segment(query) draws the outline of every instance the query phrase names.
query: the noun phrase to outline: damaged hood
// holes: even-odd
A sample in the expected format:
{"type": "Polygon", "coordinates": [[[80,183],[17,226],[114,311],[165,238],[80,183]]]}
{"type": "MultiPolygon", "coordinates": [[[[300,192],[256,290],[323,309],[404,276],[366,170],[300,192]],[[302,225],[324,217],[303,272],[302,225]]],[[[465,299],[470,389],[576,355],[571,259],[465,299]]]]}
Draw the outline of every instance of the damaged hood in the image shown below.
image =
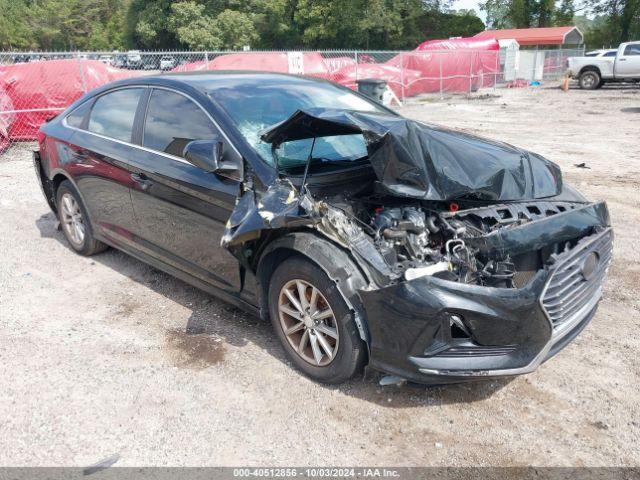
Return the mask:
{"type": "Polygon", "coordinates": [[[391,194],[433,201],[448,201],[464,198],[501,201],[538,199],[559,195],[562,190],[561,172],[557,165],[538,155],[509,145],[432,125],[428,125],[398,116],[341,110],[311,109],[305,111],[299,110],[286,120],[262,132],[261,139],[277,147],[284,142],[324,136],[362,134],[366,142],[369,161],[379,181],[391,194]]]}

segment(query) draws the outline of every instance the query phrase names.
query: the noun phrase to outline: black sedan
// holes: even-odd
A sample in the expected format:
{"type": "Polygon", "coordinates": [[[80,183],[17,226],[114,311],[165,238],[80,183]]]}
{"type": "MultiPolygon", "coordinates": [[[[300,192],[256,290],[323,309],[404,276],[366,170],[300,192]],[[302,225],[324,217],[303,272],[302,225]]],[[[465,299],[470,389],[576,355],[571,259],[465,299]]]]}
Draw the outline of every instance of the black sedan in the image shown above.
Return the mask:
{"type": "Polygon", "coordinates": [[[562,348],[584,328],[596,311],[612,252],[612,233],[605,203],[591,203],[563,182],[559,167],[539,155],[506,144],[408,120],[357,93],[320,80],[277,74],[229,72],[142,77],[113,83],[88,93],[41,129],[34,165],[50,208],[57,214],[70,247],[82,255],[94,255],[111,245],[212,294],[271,321],[287,355],[302,372],[321,382],[342,382],[356,375],[366,365],[399,377],[425,383],[446,383],[529,372],[562,348]]]}

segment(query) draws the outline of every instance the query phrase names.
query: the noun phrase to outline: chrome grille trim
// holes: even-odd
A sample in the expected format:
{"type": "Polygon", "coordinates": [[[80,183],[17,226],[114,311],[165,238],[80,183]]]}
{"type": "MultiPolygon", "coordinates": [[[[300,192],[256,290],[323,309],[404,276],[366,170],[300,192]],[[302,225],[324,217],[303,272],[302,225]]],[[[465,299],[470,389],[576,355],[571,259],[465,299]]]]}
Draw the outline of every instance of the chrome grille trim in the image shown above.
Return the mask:
{"type": "Polygon", "coordinates": [[[572,250],[556,256],[556,264],[552,266],[551,273],[541,297],[541,304],[544,311],[552,325],[554,341],[559,338],[584,316],[583,311],[587,305],[592,305],[598,301],[602,293],[602,286],[612,258],[613,242],[613,236],[611,227],[606,230],[582,239],[572,250]],[[599,261],[591,278],[586,279],[582,272],[582,264],[592,252],[598,255],[599,261]]]}

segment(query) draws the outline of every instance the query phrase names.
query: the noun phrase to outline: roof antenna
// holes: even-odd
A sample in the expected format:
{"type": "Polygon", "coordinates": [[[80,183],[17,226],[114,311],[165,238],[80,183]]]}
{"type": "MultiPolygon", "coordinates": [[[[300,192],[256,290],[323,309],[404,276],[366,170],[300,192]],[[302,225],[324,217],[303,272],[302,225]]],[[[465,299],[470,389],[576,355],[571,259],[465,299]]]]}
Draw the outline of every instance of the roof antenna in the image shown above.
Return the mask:
{"type": "Polygon", "coordinates": [[[300,190],[300,194],[302,195],[306,190],[306,182],[308,174],[309,167],[313,157],[313,152],[316,140],[316,138],[314,135],[312,142],[311,148],[307,160],[305,167],[302,183],[300,190]]]}

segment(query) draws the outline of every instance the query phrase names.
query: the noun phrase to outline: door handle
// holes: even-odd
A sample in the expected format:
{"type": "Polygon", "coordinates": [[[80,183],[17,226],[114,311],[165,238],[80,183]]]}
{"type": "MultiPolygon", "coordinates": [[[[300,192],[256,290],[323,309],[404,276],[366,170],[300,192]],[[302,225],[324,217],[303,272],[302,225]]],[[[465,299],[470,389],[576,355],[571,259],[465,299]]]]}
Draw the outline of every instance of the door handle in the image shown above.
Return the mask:
{"type": "Polygon", "coordinates": [[[619,61],[626,61],[626,58],[619,58],[619,61]]]}
{"type": "Polygon", "coordinates": [[[154,182],[147,177],[144,173],[132,173],[131,178],[135,183],[139,185],[142,190],[146,190],[153,185],[154,182]]]}

